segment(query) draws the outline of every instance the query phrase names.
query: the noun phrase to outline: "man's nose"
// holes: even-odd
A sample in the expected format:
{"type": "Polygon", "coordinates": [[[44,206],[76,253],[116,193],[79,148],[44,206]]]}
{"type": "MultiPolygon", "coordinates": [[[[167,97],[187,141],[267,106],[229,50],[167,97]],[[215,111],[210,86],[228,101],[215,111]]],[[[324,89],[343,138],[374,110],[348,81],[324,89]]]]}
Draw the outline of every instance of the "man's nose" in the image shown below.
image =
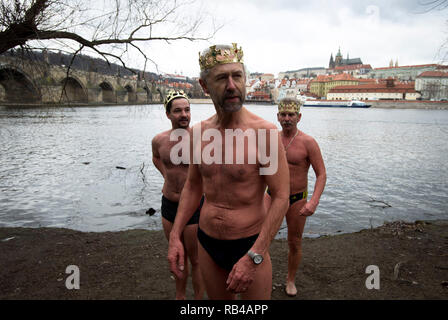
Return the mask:
{"type": "Polygon", "coordinates": [[[235,90],[236,88],[235,82],[234,81],[232,77],[230,76],[228,77],[227,86],[227,90],[235,90]]]}

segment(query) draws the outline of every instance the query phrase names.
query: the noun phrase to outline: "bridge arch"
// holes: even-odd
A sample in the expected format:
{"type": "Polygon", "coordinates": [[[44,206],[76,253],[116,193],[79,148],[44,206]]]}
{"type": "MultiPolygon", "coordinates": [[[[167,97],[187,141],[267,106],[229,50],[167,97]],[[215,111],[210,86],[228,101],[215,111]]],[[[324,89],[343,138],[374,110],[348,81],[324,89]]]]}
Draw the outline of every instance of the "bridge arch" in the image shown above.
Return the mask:
{"type": "Polygon", "coordinates": [[[142,88],[145,90],[146,94],[146,102],[148,103],[152,101],[152,93],[150,89],[146,86],[142,88]]]}
{"type": "Polygon", "coordinates": [[[3,87],[0,90],[0,101],[13,102],[17,103],[22,102],[26,102],[30,103],[35,102],[40,102],[42,97],[40,92],[37,87],[31,79],[27,76],[25,72],[15,67],[7,65],[0,65],[0,87],[3,87]]]}
{"type": "Polygon", "coordinates": [[[65,78],[61,81],[62,89],[62,100],[66,102],[75,102],[88,103],[88,97],[86,91],[79,80],[73,76],[68,76],[70,77],[65,78]]]}
{"type": "Polygon", "coordinates": [[[102,102],[111,103],[116,103],[116,98],[113,86],[107,81],[104,81],[98,85],[101,89],[102,97],[102,102]]]}
{"type": "Polygon", "coordinates": [[[164,95],[159,87],[157,87],[156,90],[158,92],[159,96],[154,97],[155,100],[159,100],[160,103],[163,103],[164,99],[164,95]]]}
{"type": "Polygon", "coordinates": [[[127,92],[127,101],[128,103],[132,103],[136,102],[137,98],[136,93],[133,88],[130,84],[127,84],[125,87],[125,88],[127,92]]]}
{"type": "Polygon", "coordinates": [[[4,87],[2,87],[4,86],[0,84],[0,102],[2,102],[6,101],[6,92],[4,87]]]}

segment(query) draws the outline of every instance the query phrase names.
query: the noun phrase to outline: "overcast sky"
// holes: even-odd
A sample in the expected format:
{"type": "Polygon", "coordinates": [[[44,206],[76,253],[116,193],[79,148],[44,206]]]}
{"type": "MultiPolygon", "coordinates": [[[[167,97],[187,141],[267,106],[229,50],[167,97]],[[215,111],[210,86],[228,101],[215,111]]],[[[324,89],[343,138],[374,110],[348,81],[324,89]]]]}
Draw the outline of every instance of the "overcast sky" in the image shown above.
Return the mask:
{"type": "MultiPolygon", "coordinates": [[[[328,67],[330,54],[336,55],[339,46],[344,57],[358,58],[375,68],[388,66],[391,59],[402,65],[440,63],[442,59],[441,48],[448,36],[448,9],[427,11],[428,7],[421,4],[431,0],[381,0],[377,1],[349,0],[315,0],[311,1],[295,0],[209,0],[203,2],[203,8],[223,25],[210,44],[235,42],[242,46],[245,56],[245,64],[250,72],[273,73],[276,77],[279,72],[309,67],[328,67]]],[[[199,74],[198,53],[209,45],[206,41],[195,42],[181,41],[170,45],[163,43],[152,44],[150,48],[151,56],[157,63],[160,73],[175,73],[193,77],[199,74]]]]}

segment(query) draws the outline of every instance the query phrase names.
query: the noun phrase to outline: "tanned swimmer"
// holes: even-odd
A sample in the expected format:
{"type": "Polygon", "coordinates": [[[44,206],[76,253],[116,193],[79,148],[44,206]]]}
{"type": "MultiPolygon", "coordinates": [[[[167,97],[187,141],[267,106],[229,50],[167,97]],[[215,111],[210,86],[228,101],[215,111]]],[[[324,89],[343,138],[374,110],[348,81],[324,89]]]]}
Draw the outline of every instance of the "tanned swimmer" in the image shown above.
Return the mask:
{"type": "Polygon", "coordinates": [[[193,155],[189,167],[188,177],[182,192],[178,213],[170,235],[168,258],[172,272],[181,277],[184,271],[184,248],[181,241],[181,235],[203,193],[205,198],[200,217],[198,233],[199,262],[207,293],[210,299],[236,299],[239,293],[242,299],[270,299],[272,288],[272,267],[269,251],[270,245],[280,226],[288,207],[289,187],[289,176],[286,158],[276,126],[247,110],[243,105],[245,98],[245,83],[246,77],[243,62],[243,52],[236,44],[211,46],[202,52],[199,59],[201,68],[200,83],[205,93],[209,94],[213,102],[216,112],[212,117],[193,127],[193,135],[196,128],[204,135],[196,145],[192,142],[193,154],[199,149],[203,151],[202,156],[209,151],[211,156],[216,157],[222,161],[193,161],[193,155]],[[238,149],[232,138],[227,137],[229,133],[242,132],[256,137],[256,145],[248,143],[238,149]],[[268,211],[264,208],[263,201],[266,185],[271,190],[272,202],[268,211]],[[253,162],[247,160],[267,149],[266,154],[275,155],[268,163],[259,157],[253,162]],[[237,153],[243,154],[243,163],[237,160],[237,153]],[[276,168],[268,174],[261,169],[271,169],[276,168]],[[215,147],[212,153],[209,148],[212,143],[215,147]],[[267,139],[259,139],[265,133],[267,139]],[[213,135],[212,139],[204,138],[213,135]]]}
{"type": "MultiPolygon", "coordinates": [[[[162,204],[161,208],[163,229],[168,240],[177,212],[179,199],[187,177],[188,169],[188,164],[173,164],[171,160],[170,153],[171,149],[177,142],[169,140],[172,131],[178,129],[184,129],[188,135],[191,114],[190,116],[190,104],[187,95],[181,90],[179,91],[171,91],[165,99],[164,104],[167,118],[171,121],[172,129],[163,132],[155,136],[152,141],[153,162],[164,178],[164,183],[162,191],[162,204]]],[[[184,263],[185,269],[183,273],[176,277],[176,299],[181,300],[185,299],[186,288],[188,276],[188,257],[192,266],[192,280],[195,299],[202,299],[205,290],[198,262],[197,239],[197,234],[200,210],[199,203],[199,199],[195,205],[194,213],[188,221],[180,237],[181,244],[186,252],[184,263]]]]}
{"type": "MultiPolygon", "coordinates": [[[[326,170],[320,149],[315,139],[296,128],[302,117],[300,112],[301,102],[295,99],[289,99],[287,98],[280,101],[278,108],[277,118],[282,127],[281,138],[285,150],[289,168],[290,178],[290,187],[289,208],[286,214],[289,250],[288,255],[288,272],[285,291],[288,296],[295,296],[297,292],[295,281],[297,271],[302,258],[302,237],[305,224],[306,218],[315,212],[326,184],[326,170]],[[308,188],[308,172],[311,165],[316,175],[316,180],[312,197],[307,202],[308,188]]],[[[271,200],[270,191],[269,189],[266,195],[266,204],[269,209],[271,200]]]]}

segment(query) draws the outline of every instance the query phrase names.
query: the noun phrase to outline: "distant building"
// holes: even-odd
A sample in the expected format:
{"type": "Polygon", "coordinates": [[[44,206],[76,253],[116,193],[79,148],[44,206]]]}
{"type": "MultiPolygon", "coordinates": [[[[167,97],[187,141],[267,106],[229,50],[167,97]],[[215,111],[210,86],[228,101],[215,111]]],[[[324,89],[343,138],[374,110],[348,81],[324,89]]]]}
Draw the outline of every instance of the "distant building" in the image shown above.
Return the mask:
{"type": "MultiPolygon", "coordinates": [[[[261,74],[256,78],[250,79],[246,84],[246,99],[253,101],[272,101],[273,98],[271,90],[275,87],[275,83],[273,75],[265,74],[261,74]],[[263,78],[268,80],[260,80],[263,78]]],[[[250,75],[253,76],[253,74],[250,75]]]]}
{"type": "Polygon", "coordinates": [[[257,79],[263,81],[267,81],[274,80],[274,75],[269,73],[260,73],[256,72],[258,73],[251,73],[249,77],[251,79],[257,79]]]}
{"type": "Polygon", "coordinates": [[[311,68],[304,68],[296,70],[291,71],[281,72],[279,73],[278,77],[280,80],[286,78],[290,79],[292,78],[296,79],[301,78],[314,78],[320,75],[325,75],[327,72],[326,68],[322,67],[313,67],[311,68]]]}
{"type": "Polygon", "coordinates": [[[416,80],[417,76],[424,72],[429,71],[434,71],[441,66],[440,65],[434,64],[427,64],[423,65],[416,65],[400,66],[390,67],[376,68],[370,71],[368,76],[371,78],[382,79],[386,79],[390,77],[395,78],[402,81],[411,81],[416,80]]]}
{"type": "Polygon", "coordinates": [[[421,93],[423,99],[428,100],[437,100],[448,99],[448,72],[438,71],[426,71],[417,76],[415,83],[415,89],[421,93]]]}
{"type": "Polygon", "coordinates": [[[326,97],[328,92],[333,88],[337,86],[348,85],[356,85],[359,83],[359,79],[354,78],[351,74],[343,73],[342,74],[323,76],[319,76],[315,79],[311,80],[310,85],[310,92],[320,97],[326,97]]]}
{"type": "Polygon", "coordinates": [[[171,81],[183,82],[187,81],[187,77],[182,75],[170,74],[164,74],[163,77],[163,79],[167,79],[171,81]]]}
{"type": "Polygon", "coordinates": [[[344,65],[335,67],[332,71],[333,74],[343,73],[347,73],[357,77],[367,77],[367,75],[372,69],[372,68],[370,64],[355,64],[353,65],[344,65]]]}
{"type": "Polygon", "coordinates": [[[334,87],[329,91],[327,96],[328,100],[417,100],[421,95],[414,89],[415,83],[413,82],[397,82],[395,79],[391,78],[390,79],[375,81],[357,85],[342,86],[334,87]]]}
{"type": "Polygon", "coordinates": [[[284,98],[296,98],[300,94],[308,91],[308,85],[311,80],[307,78],[300,79],[296,79],[283,79],[277,83],[276,87],[272,90],[273,96],[274,101],[278,102],[280,100],[284,98]]]}
{"type": "Polygon", "coordinates": [[[329,69],[335,69],[336,67],[354,65],[363,65],[363,64],[360,58],[356,58],[350,59],[348,53],[347,54],[347,58],[343,59],[342,55],[339,48],[335,58],[333,60],[333,56],[331,53],[329,64],[329,69]]]}

